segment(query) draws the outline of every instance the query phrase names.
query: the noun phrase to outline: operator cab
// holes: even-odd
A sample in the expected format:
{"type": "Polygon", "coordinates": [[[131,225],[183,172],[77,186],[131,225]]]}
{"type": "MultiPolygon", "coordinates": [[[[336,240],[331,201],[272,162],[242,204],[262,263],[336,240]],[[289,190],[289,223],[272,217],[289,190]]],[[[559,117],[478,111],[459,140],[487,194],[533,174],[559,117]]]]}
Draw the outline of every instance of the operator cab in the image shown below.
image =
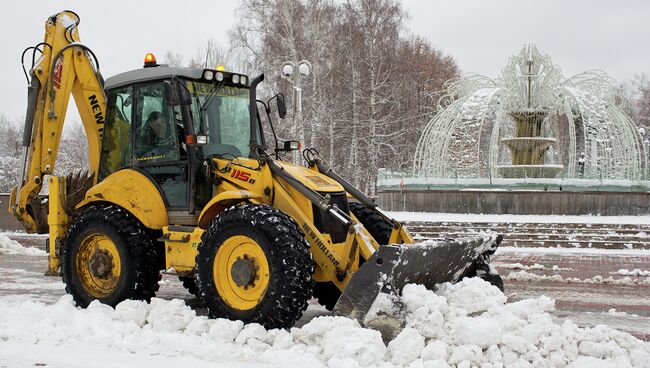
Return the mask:
{"type": "MultiPolygon", "coordinates": [[[[107,79],[105,85],[108,104],[100,158],[99,181],[124,168],[131,168],[148,176],[156,184],[168,207],[170,223],[181,224],[195,224],[199,212],[212,196],[212,184],[206,159],[210,157],[249,157],[251,141],[250,94],[249,78],[245,75],[227,72],[222,69],[180,68],[158,65],[153,55],[147,54],[144,68],[123,73],[107,79]]],[[[258,144],[264,144],[258,119],[258,130],[254,136],[258,144]]]]}

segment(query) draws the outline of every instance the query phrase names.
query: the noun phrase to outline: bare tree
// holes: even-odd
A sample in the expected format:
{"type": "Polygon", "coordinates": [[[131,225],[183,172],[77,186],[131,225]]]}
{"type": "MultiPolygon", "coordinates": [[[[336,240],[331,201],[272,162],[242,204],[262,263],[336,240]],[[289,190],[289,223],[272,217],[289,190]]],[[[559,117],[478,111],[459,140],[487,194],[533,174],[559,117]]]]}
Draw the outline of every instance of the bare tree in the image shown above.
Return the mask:
{"type": "Polygon", "coordinates": [[[183,55],[173,52],[175,51],[168,50],[164,56],[163,59],[163,63],[168,65],[171,67],[179,67],[184,66],[183,61],[185,60],[184,59],[183,55]]]}
{"type": "Polygon", "coordinates": [[[88,144],[85,130],[80,122],[74,121],[70,130],[65,132],[64,133],[59,146],[57,162],[55,169],[55,174],[63,176],[72,172],[89,170],[88,144]]]}
{"type": "Polygon", "coordinates": [[[215,68],[219,65],[224,66],[226,70],[246,74],[251,74],[253,71],[250,65],[242,51],[235,48],[221,46],[218,42],[213,39],[209,39],[203,47],[197,50],[196,54],[190,58],[189,65],[190,67],[215,68]]]}
{"type": "Polygon", "coordinates": [[[646,127],[650,127],[650,80],[647,75],[644,74],[636,76],[634,83],[637,93],[634,100],[633,99],[633,104],[637,120],[638,123],[646,127]]]}
{"type": "Polygon", "coordinates": [[[303,85],[303,124],[296,126],[291,118],[277,125],[280,136],[300,139],[305,144],[319,149],[331,162],[333,167],[369,193],[374,194],[377,172],[380,167],[397,169],[412,161],[413,145],[422,127],[434,113],[437,94],[446,80],[456,77],[458,70],[452,58],[444,55],[423,39],[413,36],[405,36],[404,21],[408,17],[396,0],[349,0],[343,3],[326,0],[243,0],[238,15],[248,20],[239,24],[232,32],[232,46],[246,51],[250,64],[267,73],[266,93],[270,95],[278,91],[291,91],[292,86],[278,75],[283,61],[309,60],[314,68],[311,79],[303,85]]]}

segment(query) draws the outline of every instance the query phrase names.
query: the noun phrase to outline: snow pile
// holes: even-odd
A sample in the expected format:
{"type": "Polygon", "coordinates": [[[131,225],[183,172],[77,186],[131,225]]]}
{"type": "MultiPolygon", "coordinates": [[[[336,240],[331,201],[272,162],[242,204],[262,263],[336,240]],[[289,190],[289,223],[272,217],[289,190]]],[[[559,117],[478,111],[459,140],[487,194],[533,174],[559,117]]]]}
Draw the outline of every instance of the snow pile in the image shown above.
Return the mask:
{"type": "MultiPolygon", "coordinates": [[[[532,265],[524,265],[520,263],[493,263],[496,267],[504,269],[511,269],[534,270],[549,270],[545,265],[540,264],[536,263],[532,265]]],[[[575,269],[570,268],[566,268],[560,267],[554,264],[550,269],[550,270],[557,271],[572,271],[575,269]]]]}
{"type": "Polygon", "coordinates": [[[609,276],[605,277],[598,275],[588,279],[582,279],[571,277],[564,278],[560,275],[554,275],[550,276],[546,275],[539,275],[524,271],[518,271],[516,272],[512,272],[505,277],[506,280],[536,282],[554,282],[567,283],[590,284],[605,284],[631,286],[639,285],[644,286],[650,286],[650,277],[633,279],[629,277],[626,277],[619,279],[609,276]]]}
{"type": "Polygon", "coordinates": [[[543,265],[536,263],[530,266],[524,265],[520,263],[513,263],[511,264],[498,264],[499,268],[514,269],[535,270],[543,270],[547,268],[543,265]]]}
{"type": "Polygon", "coordinates": [[[47,252],[43,251],[43,250],[31,247],[24,247],[18,242],[9,238],[6,234],[0,233],[0,254],[18,255],[41,256],[46,256],[47,252]]]}
{"type": "Polygon", "coordinates": [[[614,308],[610,308],[607,312],[608,315],[616,316],[621,317],[629,317],[627,316],[635,317],[639,317],[639,315],[633,313],[629,313],[621,311],[618,311],[614,308]]]}
{"type": "Polygon", "coordinates": [[[650,271],[637,269],[631,270],[624,269],[620,269],[616,272],[620,275],[625,276],[643,276],[650,277],[650,271]]]}
{"type": "Polygon", "coordinates": [[[362,327],[355,321],[342,317],[326,316],[315,318],[302,327],[285,330],[266,330],[260,325],[198,316],[181,301],[153,299],[151,303],[125,301],[113,309],[94,301],[86,310],[76,309],[70,296],[64,296],[55,304],[49,305],[28,301],[19,305],[0,302],[0,365],[15,366],[31,366],[38,363],[56,366],[87,366],[91,362],[104,361],[112,366],[137,366],[139,362],[148,362],[158,367],[185,365],[205,366],[207,362],[224,366],[343,367],[505,367],[570,367],[619,366],[648,367],[650,363],[650,345],[628,334],[600,325],[593,328],[580,328],[568,321],[560,325],[554,324],[548,312],[554,310],[554,300],[544,297],[505,304],[506,298],[499,290],[480,279],[474,277],[454,285],[442,284],[436,294],[419,285],[406,285],[400,303],[404,307],[405,327],[396,338],[385,345],[379,332],[362,327]]]}

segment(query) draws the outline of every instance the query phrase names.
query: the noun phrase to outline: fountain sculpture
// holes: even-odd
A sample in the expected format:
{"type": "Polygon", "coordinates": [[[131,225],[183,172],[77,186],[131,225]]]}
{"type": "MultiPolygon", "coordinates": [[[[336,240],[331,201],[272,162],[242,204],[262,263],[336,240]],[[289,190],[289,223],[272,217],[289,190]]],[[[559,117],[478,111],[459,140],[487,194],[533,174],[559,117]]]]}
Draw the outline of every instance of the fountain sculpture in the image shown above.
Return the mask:
{"type": "Polygon", "coordinates": [[[535,46],[529,45],[511,57],[498,79],[492,79],[478,75],[467,75],[447,83],[447,93],[440,101],[439,112],[427,125],[417,145],[413,173],[414,177],[438,178],[497,179],[522,178],[535,180],[540,178],[642,180],[647,166],[647,144],[634,123],[624,112],[625,99],[621,96],[618,83],[601,71],[590,71],[565,79],[559,67],[553,64],[548,56],[539,52],[535,46]]]}

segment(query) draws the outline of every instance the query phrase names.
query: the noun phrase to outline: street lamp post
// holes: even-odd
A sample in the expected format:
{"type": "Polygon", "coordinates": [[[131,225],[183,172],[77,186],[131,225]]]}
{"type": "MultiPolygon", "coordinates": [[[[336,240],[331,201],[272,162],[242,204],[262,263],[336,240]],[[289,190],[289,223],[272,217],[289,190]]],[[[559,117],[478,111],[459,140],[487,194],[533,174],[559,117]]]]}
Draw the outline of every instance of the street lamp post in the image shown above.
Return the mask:
{"type": "MultiPolygon", "coordinates": [[[[292,126],[292,130],[295,135],[297,127],[299,134],[299,140],[303,146],[305,143],[305,131],[302,119],[302,88],[301,81],[310,75],[312,68],[311,63],[307,60],[302,60],[296,63],[292,61],[288,61],[284,62],[281,71],[281,77],[291,83],[293,90],[293,103],[292,126]],[[297,74],[295,72],[297,68],[297,74]]],[[[294,152],[294,163],[300,163],[300,152],[294,152]]]]}

